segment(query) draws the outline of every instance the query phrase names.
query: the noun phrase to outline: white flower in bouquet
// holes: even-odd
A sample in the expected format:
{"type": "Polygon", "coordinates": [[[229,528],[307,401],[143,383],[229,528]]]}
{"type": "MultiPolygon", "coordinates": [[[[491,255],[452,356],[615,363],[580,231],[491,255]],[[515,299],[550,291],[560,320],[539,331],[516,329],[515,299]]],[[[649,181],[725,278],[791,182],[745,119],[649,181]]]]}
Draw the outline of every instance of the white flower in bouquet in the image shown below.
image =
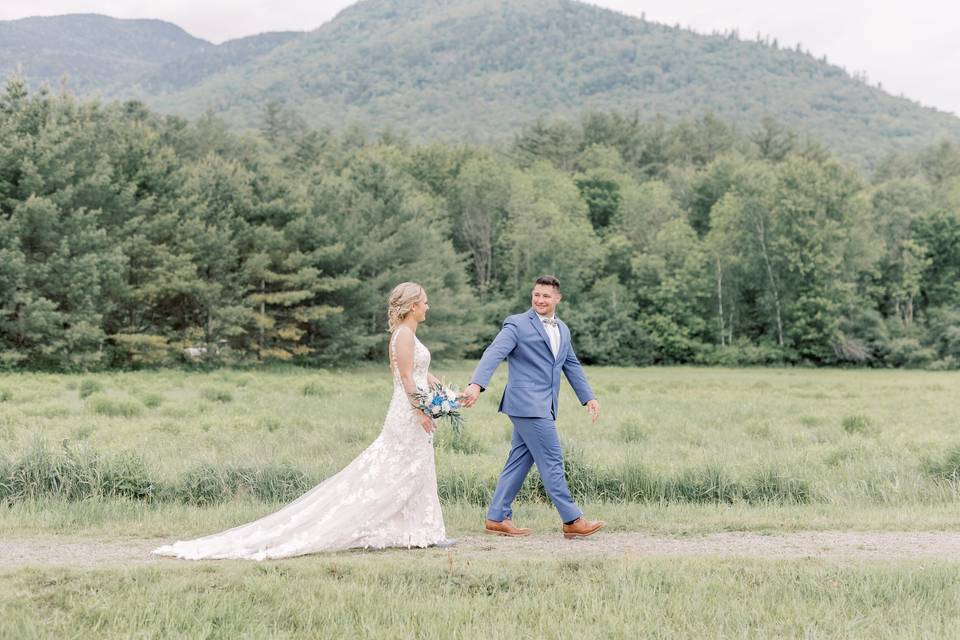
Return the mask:
{"type": "Polygon", "coordinates": [[[448,418],[455,433],[459,435],[463,420],[460,413],[461,407],[458,397],[458,393],[455,388],[447,387],[437,382],[427,390],[420,389],[410,394],[415,403],[416,408],[422,411],[432,418],[448,418]]]}

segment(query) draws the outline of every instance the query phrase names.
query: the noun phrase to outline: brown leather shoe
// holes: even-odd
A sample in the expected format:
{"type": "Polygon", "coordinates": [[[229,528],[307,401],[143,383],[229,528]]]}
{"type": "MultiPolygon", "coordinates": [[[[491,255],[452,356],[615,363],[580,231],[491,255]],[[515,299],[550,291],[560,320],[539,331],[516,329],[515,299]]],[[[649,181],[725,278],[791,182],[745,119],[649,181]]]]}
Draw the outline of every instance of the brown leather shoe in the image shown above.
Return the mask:
{"type": "Polygon", "coordinates": [[[605,521],[588,521],[581,517],[570,524],[564,524],[562,528],[564,538],[569,539],[584,538],[592,535],[604,527],[606,523],[605,521]]]}
{"type": "Polygon", "coordinates": [[[527,528],[518,528],[514,526],[511,520],[507,518],[500,522],[489,520],[485,520],[485,534],[515,537],[520,537],[530,535],[533,529],[527,528]]]}

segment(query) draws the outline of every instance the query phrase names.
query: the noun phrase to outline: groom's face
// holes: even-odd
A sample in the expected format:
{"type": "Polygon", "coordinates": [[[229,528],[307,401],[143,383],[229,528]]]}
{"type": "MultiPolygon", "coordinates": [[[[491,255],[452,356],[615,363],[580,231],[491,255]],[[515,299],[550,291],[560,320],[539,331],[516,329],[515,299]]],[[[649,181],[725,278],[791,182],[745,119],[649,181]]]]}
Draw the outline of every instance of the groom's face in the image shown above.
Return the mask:
{"type": "Polygon", "coordinates": [[[547,317],[551,317],[555,314],[555,310],[562,297],[559,291],[554,286],[538,284],[534,286],[532,293],[532,305],[536,312],[547,317]]]}

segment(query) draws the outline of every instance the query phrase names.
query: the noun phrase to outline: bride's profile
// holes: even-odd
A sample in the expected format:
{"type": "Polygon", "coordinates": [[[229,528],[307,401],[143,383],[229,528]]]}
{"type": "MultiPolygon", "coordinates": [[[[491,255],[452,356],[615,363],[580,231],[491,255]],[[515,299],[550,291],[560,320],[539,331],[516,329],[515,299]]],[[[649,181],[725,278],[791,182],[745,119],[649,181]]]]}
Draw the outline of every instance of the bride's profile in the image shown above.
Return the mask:
{"type": "Polygon", "coordinates": [[[389,358],[394,381],[393,393],[381,432],[374,442],[338,473],[328,478],[282,509],[257,520],[216,534],[159,547],[153,554],[189,559],[272,559],[354,548],[422,547],[448,544],[438,495],[432,435],[435,428],[433,420],[417,408],[411,394],[437,381],[429,372],[430,352],[416,337],[417,326],[425,320],[429,306],[427,294],[421,285],[406,281],[396,286],[388,298],[389,358]]]}

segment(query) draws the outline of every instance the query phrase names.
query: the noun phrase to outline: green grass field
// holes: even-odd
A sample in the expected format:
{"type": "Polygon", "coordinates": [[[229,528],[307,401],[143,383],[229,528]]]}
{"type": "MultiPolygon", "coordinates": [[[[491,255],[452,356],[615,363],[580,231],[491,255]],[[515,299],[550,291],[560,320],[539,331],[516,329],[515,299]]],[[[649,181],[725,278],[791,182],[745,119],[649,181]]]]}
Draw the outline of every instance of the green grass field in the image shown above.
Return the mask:
{"type": "Polygon", "coordinates": [[[402,560],[367,553],[266,564],[225,563],[123,570],[25,570],[0,581],[0,626],[9,638],[169,637],[174,638],[562,638],[780,638],[955,638],[960,631],[960,570],[955,566],[920,566],[900,563],[851,567],[792,561],[776,562],[648,559],[547,562],[514,561],[461,566],[429,552],[412,551],[402,560]]]}
{"type": "MultiPolygon", "coordinates": [[[[19,566],[0,570],[0,637],[575,637],[956,637],[960,624],[960,566],[952,560],[831,563],[822,560],[624,557],[491,559],[427,550],[383,554],[355,552],[261,564],[237,562],[88,567],[19,566]]],[[[608,519],[610,531],[686,536],[719,531],[960,531],[960,375],[948,372],[778,369],[594,368],[587,371],[602,404],[603,417],[594,425],[566,388],[561,398],[559,427],[568,457],[570,486],[589,516],[608,519]]],[[[226,528],[268,512],[347,463],[377,435],[393,383],[385,366],[337,371],[289,369],[195,373],[179,371],[75,375],[0,375],[0,530],[0,537],[21,538],[37,535],[162,542],[226,528]]],[[[509,447],[510,422],[496,412],[504,370],[468,417],[462,439],[442,429],[437,438],[438,479],[449,533],[454,537],[474,535],[482,525],[484,506],[509,447]]],[[[557,519],[534,476],[523,490],[516,519],[544,536],[557,535],[557,519]]],[[[469,363],[437,364],[435,374],[462,387],[470,373],[469,363]]]]}

